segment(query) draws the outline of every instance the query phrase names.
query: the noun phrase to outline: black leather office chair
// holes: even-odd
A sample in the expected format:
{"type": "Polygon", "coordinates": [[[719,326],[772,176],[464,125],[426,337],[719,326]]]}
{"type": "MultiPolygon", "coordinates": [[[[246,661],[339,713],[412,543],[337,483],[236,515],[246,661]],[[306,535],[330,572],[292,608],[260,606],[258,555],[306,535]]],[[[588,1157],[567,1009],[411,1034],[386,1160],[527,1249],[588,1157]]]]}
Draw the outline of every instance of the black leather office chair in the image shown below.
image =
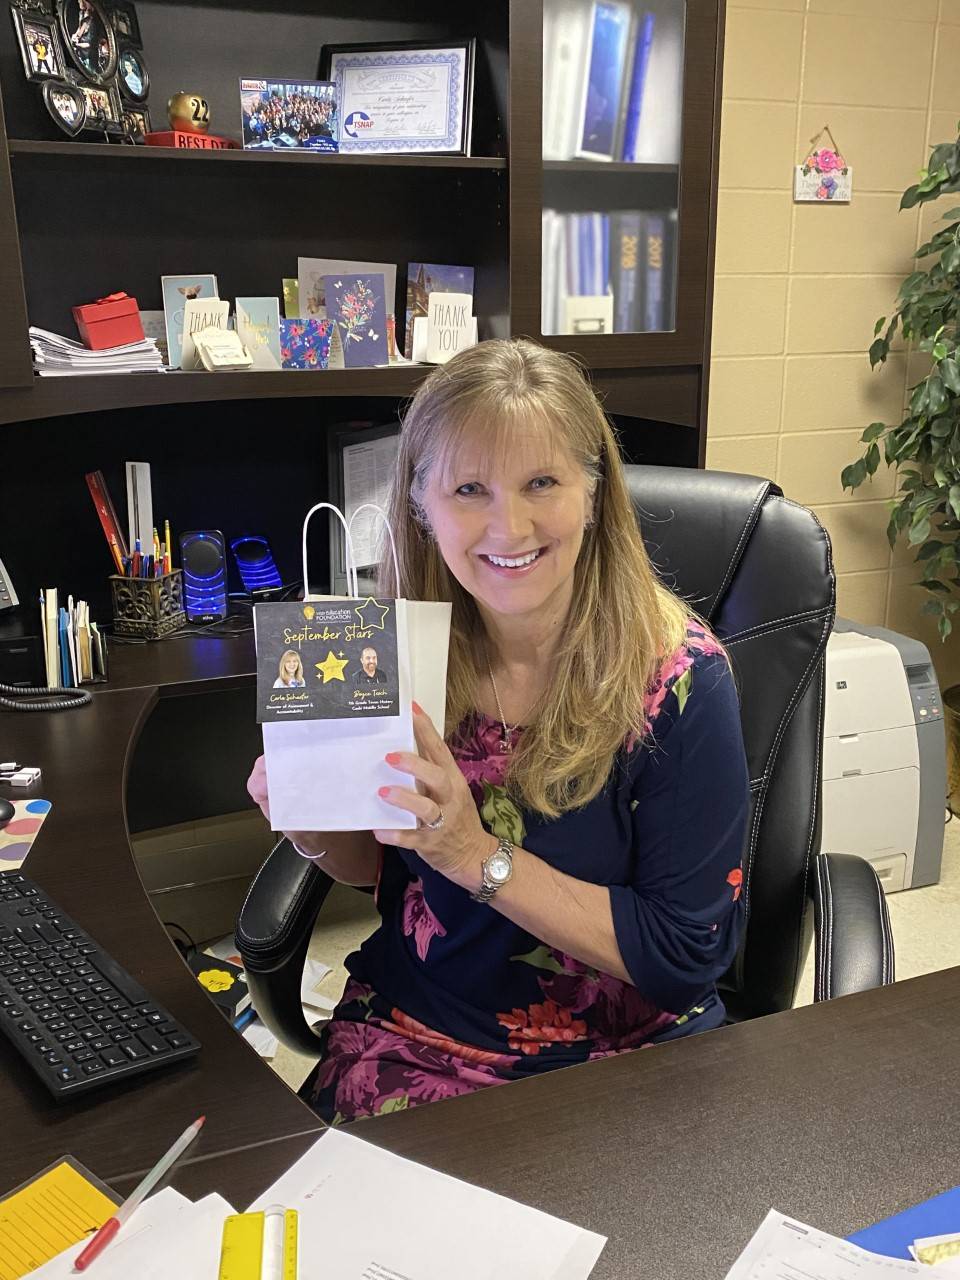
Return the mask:
{"type": "MultiPolygon", "coordinates": [[[[811,512],[785,499],[777,485],[756,477],[664,467],[627,467],[628,481],[648,551],[662,578],[706,618],[729,649],[741,693],[742,720],[751,780],[751,814],[744,860],[744,894],[748,923],[739,955],[721,986],[730,1018],[735,1021],[790,1008],[813,926],[815,937],[815,998],[821,1000],[894,981],[893,945],[882,887],[869,862],[843,853],[819,853],[824,654],[835,613],[835,585],[829,537],[811,512]]],[[[283,1042],[304,1052],[316,1052],[316,1037],[303,1018],[299,997],[301,973],[314,921],[332,881],[282,840],[259,871],[239,915],[237,940],[259,1016],[283,1042]]]]}

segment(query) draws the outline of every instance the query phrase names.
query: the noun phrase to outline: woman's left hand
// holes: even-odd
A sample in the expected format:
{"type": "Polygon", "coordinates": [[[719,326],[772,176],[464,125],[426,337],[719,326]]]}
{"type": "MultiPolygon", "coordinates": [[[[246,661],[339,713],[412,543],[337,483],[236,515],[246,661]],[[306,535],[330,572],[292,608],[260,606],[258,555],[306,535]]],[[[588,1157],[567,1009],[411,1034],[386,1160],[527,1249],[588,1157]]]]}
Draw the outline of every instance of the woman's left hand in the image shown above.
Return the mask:
{"type": "Polygon", "coordinates": [[[496,841],[483,827],[471,792],[450,751],[427,714],[414,702],[413,727],[420,755],[404,752],[390,752],[384,758],[392,767],[417,779],[423,791],[415,791],[401,785],[380,788],[378,793],[387,803],[416,815],[421,825],[415,830],[374,830],[377,841],[414,850],[433,868],[461,886],[473,889],[480,885],[482,861],[493,852],[496,841]],[[438,828],[432,830],[428,824],[436,822],[441,813],[443,821],[438,828]]]}

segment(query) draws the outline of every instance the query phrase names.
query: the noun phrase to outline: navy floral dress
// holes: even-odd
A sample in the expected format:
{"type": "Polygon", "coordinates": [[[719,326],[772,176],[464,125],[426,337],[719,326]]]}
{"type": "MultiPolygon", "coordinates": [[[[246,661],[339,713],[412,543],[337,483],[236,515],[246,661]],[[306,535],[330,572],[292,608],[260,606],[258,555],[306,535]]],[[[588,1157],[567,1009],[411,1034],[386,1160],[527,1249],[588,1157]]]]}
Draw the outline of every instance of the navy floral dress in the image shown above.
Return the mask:
{"type": "Polygon", "coordinates": [[[632,986],[548,946],[430,868],[414,851],[385,848],[377,893],[381,926],[346,962],[350,978],[322,1039],[322,1060],[300,1093],[332,1124],[398,1110],[715,1027],[725,1014],[715,983],[733,960],[742,924],[741,863],[748,809],[748,782],[736,686],[713,636],[691,621],[684,647],[662,665],[645,698],[645,736],[625,744],[604,791],[586,806],[550,821],[519,809],[508,795],[503,780],[510,757],[501,751],[501,723],[479,714],[463,725],[450,747],[473,793],[485,826],[575,878],[608,886],[617,941],[632,986]]]}

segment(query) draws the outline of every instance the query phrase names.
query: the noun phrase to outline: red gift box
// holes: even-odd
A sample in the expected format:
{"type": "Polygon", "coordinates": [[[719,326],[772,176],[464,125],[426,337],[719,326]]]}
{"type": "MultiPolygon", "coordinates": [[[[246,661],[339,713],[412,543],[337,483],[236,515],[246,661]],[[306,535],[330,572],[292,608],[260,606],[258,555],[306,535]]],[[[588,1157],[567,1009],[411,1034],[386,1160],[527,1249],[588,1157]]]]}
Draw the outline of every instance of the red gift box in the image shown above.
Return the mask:
{"type": "Polygon", "coordinates": [[[82,342],[88,349],[97,350],[112,348],[145,340],[137,300],[121,292],[99,299],[92,303],[74,307],[73,314],[82,342]]]}

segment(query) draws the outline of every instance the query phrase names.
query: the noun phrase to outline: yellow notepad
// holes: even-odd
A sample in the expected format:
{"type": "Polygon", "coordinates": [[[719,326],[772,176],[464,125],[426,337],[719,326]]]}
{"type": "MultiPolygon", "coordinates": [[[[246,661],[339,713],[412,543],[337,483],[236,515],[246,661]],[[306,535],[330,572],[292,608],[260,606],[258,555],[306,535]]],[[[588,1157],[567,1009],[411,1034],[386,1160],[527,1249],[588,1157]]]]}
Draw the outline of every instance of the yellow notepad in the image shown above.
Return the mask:
{"type": "Polygon", "coordinates": [[[27,1184],[0,1201],[0,1280],[19,1280],[73,1244],[81,1243],[110,1217],[118,1203],[97,1186],[75,1161],[65,1158],[41,1173],[27,1184]]]}

